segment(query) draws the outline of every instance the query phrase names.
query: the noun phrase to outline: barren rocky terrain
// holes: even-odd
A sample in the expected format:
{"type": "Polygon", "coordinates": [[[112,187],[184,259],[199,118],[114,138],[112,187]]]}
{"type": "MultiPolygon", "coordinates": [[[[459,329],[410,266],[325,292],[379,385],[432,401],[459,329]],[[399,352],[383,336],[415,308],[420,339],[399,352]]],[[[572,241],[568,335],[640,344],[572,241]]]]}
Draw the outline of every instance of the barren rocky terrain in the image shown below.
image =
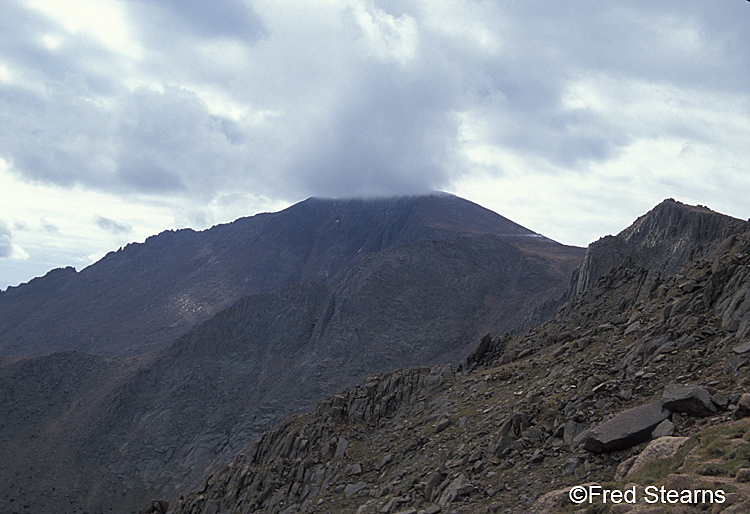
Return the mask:
{"type": "Polygon", "coordinates": [[[202,486],[172,502],[170,514],[333,512],[370,513],[492,513],[496,512],[729,513],[750,512],[750,340],[750,232],[745,222],[727,219],[705,232],[707,219],[722,220],[706,209],[666,201],[621,234],[594,244],[570,284],[576,290],[548,321],[517,336],[487,336],[476,342],[476,349],[457,367],[447,365],[409,368],[370,376],[363,382],[319,403],[311,413],[293,417],[268,431],[227,466],[214,472],[202,486]],[[568,496],[573,485],[633,492],[632,501],[573,503],[568,496]],[[599,254],[616,255],[603,246],[619,249],[631,244],[659,248],[644,259],[628,252],[607,267],[596,261],[599,254]],[[662,240],[659,231],[674,236],[671,245],[651,245],[662,240]],[[631,243],[617,241],[639,234],[631,243]],[[595,279],[589,270],[604,270],[595,279]]]}

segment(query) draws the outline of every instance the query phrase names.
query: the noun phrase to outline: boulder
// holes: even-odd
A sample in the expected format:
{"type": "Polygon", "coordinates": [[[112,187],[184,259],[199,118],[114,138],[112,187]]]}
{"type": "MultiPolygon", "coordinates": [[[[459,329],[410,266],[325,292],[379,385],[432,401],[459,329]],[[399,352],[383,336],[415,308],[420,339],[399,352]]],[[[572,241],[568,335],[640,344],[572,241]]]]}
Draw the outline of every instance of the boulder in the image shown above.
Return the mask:
{"type": "Polygon", "coordinates": [[[573,420],[569,420],[564,424],[563,438],[563,442],[568,445],[571,445],[575,437],[584,431],[584,428],[582,424],[573,420]]]}
{"type": "Polygon", "coordinates": [[[345,437],[341,436],[337,443],[334,458],[342,458],[345,456],[347,447],[348,447],[348,442],[345,437]]]}
{"type": "Polygon", "coordinates": [[[704,417],[716,414],[718,410],[715,404],[712,402],[710,393],[705,389],[698,386],[692,386],[676,384],[671,384],[665,387],[662,398],[664,407],[674,412],[685,412],[691,415],[704,417]]]}
{"type": "Polygon", "coordinates": [[[362,481],[355,484],[349,484],[345,486],[344,492],[347,499],[357,494],[363,490],[367,487],[367,483],[362,481]]]}
{"type": "Polygon", "coordinates": [[[689,438],[687,437],[673,437],[665,436],[654,440],[640,453],[630,467],[625,477],[627,479],[636,473],[648,463],[656,459],[672,457],[682,448],[689,438]]]}
{"type": "Polygon", "coordinates": [[[441,496],[439,501],[439,505],[444,506],[450,503],[458,497],[467,495],[473,492],[474,487],[466,478],[462,473],[461,475],[449,484],[441,496]]]}
{"type": "Polygon", "coordinates": [[[656,427],[652,433],[652,438],[655,439],[667,436],[673,436],[675,429],[675,427],[673,423],[667,419],[663,421],[656,427]]]}
{"type": "Polygon", "coordinates": [[[649,440],[654,429],[671,414],[669,410],[665,409],[661,401],[633,408],[620,413],[610,420],[591,429],[587,436],[584,445],[585,450],[598,453],[625,449],[649,440]]]}

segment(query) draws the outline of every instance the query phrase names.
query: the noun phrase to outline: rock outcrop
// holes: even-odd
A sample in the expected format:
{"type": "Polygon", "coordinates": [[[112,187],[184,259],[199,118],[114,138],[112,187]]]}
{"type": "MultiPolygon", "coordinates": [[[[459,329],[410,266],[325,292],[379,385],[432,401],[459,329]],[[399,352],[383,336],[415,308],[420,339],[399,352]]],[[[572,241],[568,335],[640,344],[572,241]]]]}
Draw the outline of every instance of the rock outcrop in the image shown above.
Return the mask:
{"type": "Polygon", "coordinates": [[[606,236],[589,245],[583,261],[573,274],[567,296],[568,300],[596,285],[597,281],[611,269],[625,266],[649,269],[648,284],[670,278],[692,259],[701,255],[705,248],[711,244],[743,231],[746,225],[744,221],[714,212],[702,206],[686,205],[668,198],[646,214],[640,217],[630,226],[615,236],[606,236]]]}
{"type": "MultiPolygon", "coordinates": [[[[338,428],[343,424],[374,424],[398,414],[404,415],[422,410],[426,403],[441,393],[454,382],[454,374],[450,366],[440,366],[433,368],[411,368],[368,377],[362,385],[353,387],[318,404],[311,416],[303,420],[295,417],[265,433],[244,453],[227,467],[215,473],[208,479],[205,492],[200,498],[188,502],[183,499],[178,500],[169,512],[242,511],[277,511],[292,512],[309,508],[321,490],[332,484],[339,484],[344,476],[360,476],[363,466],[375,466],[374,462],[355,463],[344,467],[342,463],[351,461],[360,454],[355,448],[348,449],[350,443],[362,439],[353,435],[343,435],[338,428]],[[220,497],[215,494],[217,490],[228,491],[227,495],[220,497]]],[[[350,499],[373,485],[360,480],[342,486],[340,490],[346,499],[350,499]]],[[[466,482],[458,481],[444,492],[451,500],[467,491],[466,482]]],[[[376,466],[381,470],[393,460],[393,454],[387,454],[376,466]]]]}

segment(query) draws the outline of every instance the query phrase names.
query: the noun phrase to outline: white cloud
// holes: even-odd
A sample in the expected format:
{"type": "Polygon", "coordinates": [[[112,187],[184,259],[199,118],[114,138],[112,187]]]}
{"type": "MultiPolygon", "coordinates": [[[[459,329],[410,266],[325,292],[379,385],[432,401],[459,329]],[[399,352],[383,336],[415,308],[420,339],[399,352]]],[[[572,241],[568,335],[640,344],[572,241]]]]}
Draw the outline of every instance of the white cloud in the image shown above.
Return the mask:
{"type": "MultiPolygon", "coordinates": [[[[70,34],[75,35],[81,33],[87,34],[103,44],[108,49],[137,59],[140,55],[141,51],[134,39],[134,35],[130,26],[124,3],[114,0],[77,0],[70,2],[60,2],[56,0],[26,0],[27,5],[53,19],[58,23],[70,34]]],[[[48,33],[41,36],[42,41],[48,49],[55,50],[61,45],[61,41],[65,36],[59,33],[48,33]]]]}
{"type": "Polygon", "coordinates": [[[361,32],[362,41],[371,54],[378,59],[395,62],[404,67],[417,56],[419,42],[417,24],[414,18],[406,14],[396,17],[387,13],[371,4],[369,5],[363,2],[357,2],[352,9],[353,18],[361,32]]]}
{"type": "Polygon", "coordinates": [[[0,220],[0,259],[26,260],[30,257],[23,248],[13,243],[13,232],[8,223],[1,219],[0,220]]]}

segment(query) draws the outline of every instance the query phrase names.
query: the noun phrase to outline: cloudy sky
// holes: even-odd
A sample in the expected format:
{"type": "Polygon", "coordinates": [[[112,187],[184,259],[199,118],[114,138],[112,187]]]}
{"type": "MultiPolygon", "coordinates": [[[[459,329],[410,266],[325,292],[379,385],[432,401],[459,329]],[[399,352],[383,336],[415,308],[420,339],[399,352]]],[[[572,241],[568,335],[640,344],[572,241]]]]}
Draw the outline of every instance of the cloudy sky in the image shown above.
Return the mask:
{"type": "Polygon", "coordinates": [[[0,6],[0,288],[24,282],[55,267],[71,265],[80,270],[109,251],[170,228],[203,228],[259,212],[278,210],[310,196],[398,195],[443,190],[468,198],[555,240],[580,246],[620,230],[667,196],[743,218],[750,215],[750,4],[743,0],[524,1],[516,0],[66,0],[3,0],[0,6]]]}

